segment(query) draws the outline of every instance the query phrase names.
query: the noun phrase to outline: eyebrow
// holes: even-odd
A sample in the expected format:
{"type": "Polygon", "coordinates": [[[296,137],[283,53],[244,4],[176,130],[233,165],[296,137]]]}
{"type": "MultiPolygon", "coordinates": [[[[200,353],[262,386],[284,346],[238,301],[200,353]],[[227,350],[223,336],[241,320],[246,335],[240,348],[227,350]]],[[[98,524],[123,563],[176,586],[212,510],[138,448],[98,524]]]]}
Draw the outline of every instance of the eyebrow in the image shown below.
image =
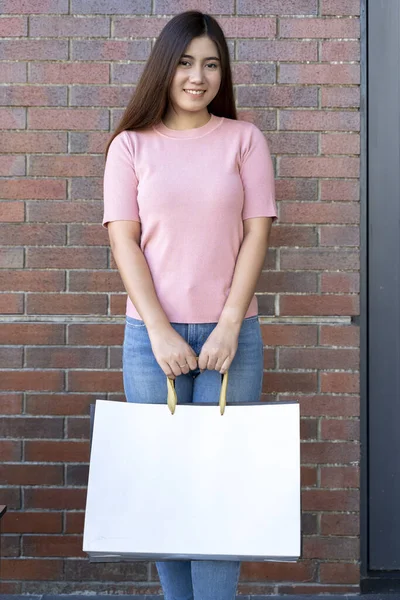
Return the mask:
{"type": "MultiPolygon", "coordinates": [[[[213,56],[212,57],[208,57],[203,60],[215,60],[219,61],[221,60],[217,57],[213,56]]],[[[194,57],[190,55],[186,54],[184,54],[183,53],[182,58],[189,58],[194,60],[194,57]]]]}

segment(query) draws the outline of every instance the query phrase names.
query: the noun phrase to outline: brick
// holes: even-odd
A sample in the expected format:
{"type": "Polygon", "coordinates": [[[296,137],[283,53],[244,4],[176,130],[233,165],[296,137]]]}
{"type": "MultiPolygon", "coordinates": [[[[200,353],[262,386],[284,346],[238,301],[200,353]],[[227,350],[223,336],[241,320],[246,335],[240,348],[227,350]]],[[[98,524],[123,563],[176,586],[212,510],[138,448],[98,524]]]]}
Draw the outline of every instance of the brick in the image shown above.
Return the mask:
{"type": "MultiPolygon", "coordinates": [[[[29,179],[25,178],[16,180],[6,179],[0,181],[0,193],[3,199],[21,200],[32,199],[42,199],[61,200],[66,198],[66,181],[59,180],[35,179],[29,179]]],[[[48,143],[47,148],[53,148],[51,141],[48,137],[42,139],[41,134],[36,133],[32,134],[25,134],[25,132],[16,132],[12,135],[17,135],[19,140],[24,140],[28,139],[30,143],[36,140],[40,148],[41,140],[48,143]]],[[[55,134],[58,139],[66,139],[60,137],[60,134],[55,134]]]]}
{"type": "Polygon", "coordinates": [[[1,201],[0,206],[0,222],[20,222],[24,220],[25,210],[24,203],[15,201],[11,202],[1,201]]]}
{"type": "Polygon", "coordinates": [[[285,222],[290,223],[292,222],[297,224],[301,223],[332,224],[351,224],[359,222],[359,205],[354,203],[345,204],[338,202],[322,202],[318,203],[294,202],[283,202],[280,206],[280,214],[279,219],[281,223],[285,222]]]}
{"type": "Polygon", "coordinates": [[[2,499],[2,503],[7,505],[8,509],[19,509],[21,506],[21,493],[19,487],[0,487],[0,494],[2,499]]]}
{"type": "Polygon", "coordinates": [[[288,292],[308,292],[312,293],[317,291],[318,285],[316,274],[312,273],[284,272],[278,271],[268,271],[262,272],[257,285],[257,291],[264,291],[281,293],[288,292]]]}
{"type": "Polygon", "coordinates": [[[342,130],[359,131],[360,123],[360,117],[359,113],[350,111],[337,111],[315,110],[310,111],[304,110],[299,111],[293,110],[282,110],[280,113],[280,129],[285,130],[322,131],[333,130],[338,131],[342,130]]]}
{"type": "MultiPolygon", "coordinates": [[[[316,440],[318,437],[318,423],[316,419],[302,418],[300,425],[300,434],[302,440],[316,440]]],[[[316,473],[312,473],[312,477],[313,483],[303,483],[303,485],[316,485],[316,473]]]]}
{"type": "Polygon", "coordinates": [[[350,417],[359,416],[360,410],[358,397],[350,396],[341,396],[315,395],[307,396],[303,395],[300,399],[301,414],[304,416],[314,416],[319,417],[322,415],[336,417],[350,417]]]}
{"type": "MultiPolygon", "coordinates": [[[[27,67],[25,63],[8,63],[0,63],[0,78],[3,83],[23,83],[27,81],[27,67]]],[[[0,21],[0,35],[5,35],[2,32],[2,28],[5,23],[7,28],[6,18],[2,18],[0,21]]]]}
{"type": "Polygon", "coordinates": [[[298,41],[276,40],[239,40],[237,43],[237,58],[241,61],[245,60],[270,61],[314,61],[318,60],[317,54],[318,54],[317,42],[313,41],[298,41]]]}
{"type": "Polygon", "coordinates": [[[278,346],[304,346],[317,344],[317,334],[318,336],[317,326],[313,325],[280,325],[269,324],[261,326],[263,341],[264,345],[277,347],[278,346]]]}
{"type": "Polygon", "coordinates": [[[291,0],[269,0],[267,4],[260,3],[260,0],[238,0],[237,7],[238,14],[253,14],[257,15],[262,14],[267,14],[276,15],[280,17],[284,15],[316,15],[318,12],[318,4],[317,0],[296,0],[296,3],[291,0]],[[263,12],[259,9],[264,9],[264,12],[263,12]]]}
{"type": "Polygon", "coordinates": [[[311,19],[288,18],[280,18],[280,29],[279,33],[281,38],[337,38],[359,38],[360,34],[360,25],[358,19],[316,18],[311,19]]]}
{"type": "Polygon", "coordinates": [[[0,383],[0,389],[5,390],[28,391],[32,390],[55,391],[59,391],[63,389],[63,374],[59,371],[35,372],[37,371],[18,371],[2,371],[2,375],[0,383]]]}
{"type": "Polygon", "coordinates": [[[301,519],[301,525],[302,535],[316,535],[318,531],[318,524],[317,515],[310,513],[306,513],[302,510],[301,519]]]}
{"type": "MultiPolygon", "coordinates": [[[[358,251],[345,249],[332,251],[323,249],[318,247],[314,249],[282,249],[280,253],[280,265],[282,269],[305,270],[354,270],[359,268],[359,255],[358,251]]],[[[295,291],[302,292],[302,288],[295,291]]]]}
{"type": "Polygon", "coordinates": [[[81,510],[85,508],[86,498],[86,489],[72,489],[64,487],[58,488],[46,488],[42,489],[38,488],[29,488],[25,490],[25,508],[53,509],[57,510],[74,509],[81,510]]]}
{"type": "Polygon", "coordinates": [[[63,467],[50,465],[46,466],[40,465],[30,465],[23,463],[25,464],[20,464],[0,465],[0,477],[2,482],[8,485],[46,485],[63,484],[63,467]]]}
{"type": "Polygon", "coordinates": [[[289,105],[300,107],[318,107],[318,91],[316,87],[294,87],[270,85],[271,86],[240,86],[237,90],[238,105],[249,107],[262,107],[266,106],[285,107],[289,105]]]}
{"type": "Polygon", "coordinates": [[[360,193],[359,189],[360,187],[359,181],[354,180],[352,181],[328,180],[320,181],[321,191],[321,201],[335,201],[344,202],[351,201],[355,202],[359,201],[360,193]]]}
{"type": "Polygon", "coordinates": [[[359,514],[330,514],[326,513],[321,515],[321,535],[337,535],[356,536],[360,534],[359,514]]]}
{"type": "Polygon", "coordinates": [[[0,454],[2,462],[20,461],[22,453],[22,441],[0,440],[0,454]]]}
{"type": "MultiPolygon", "coordinates": [[[[359,510],[359,490],[330,490],[311,489],[302,491],[302,510],[323,511],[336,511],[339,509],[345,511],[355,511],[359,510]]],[[[303,554],[303,558],[310,558],[314,556],[303,554]]],[[[333,554],[332,556],[327,556],[327,558],[334,558],[333,554]]]]}
{"type": "Polygon", "coordinates": [[[64,225],[44,224],[27,224],[14,224],[0,225],[0,235],[3,242],[8,245],[15,245],[19,246],[24,244],[32,246],[40,245],[61,244],[65,242],[66,236],[66,230],[64,225]]]}
{"type": "Polygon", "coordinates": [[[20,84],[13,86],[14,85],[3,86],[0,91],[0,105],[10,105],[39,106],[62,106],[67,104],[67,87],[55,86],[49,87],[30,85],[25,86],[20,84]]]}
{"type": "Polygon", "coordinates": [[[288,154],[318,154],[318,133],[313,133],[309,134],[305,133],[298,133],[282,132],[284,133],[274,134],[272,133],[268,134],[268,139],[270,151],[273,155],[288,154]]]}
{"type": "Polygon", "coordinates": [[[27,17],[15,16],[17,17],[9,17],[3,16],[0,22],[0,37],[22,37],[27,35],[27,17]]]}
{"type": "Polygon", "coordinates": [[[348,467],[321,467],[321,487],[328,488],[359,488],[360,482],[360,475],[359,468],[354,466],[348,467]]]}
{"type": "Polygon", "coordinates": [[[60,130],[61,126],[65,130],[108,130],[109,124],[109,117],[107,109],[87,108],[88,109],[70,108],[30,108],[28,111],[28,128],[38,130],[60,130]]]}
{"type": "Polygon", "coordinates": [[[338,393],[359,393],[359,373],[325,373],[320,373],[321,388],[321,392],[338,393]]]}
{"type": "Polygon", "coordinates": [[[320,51],[321,61],[331,62],[336,61],[360,61],[360,42],[358,41],[322,41],[320,44],[320,51]]]}
{"type": "Polygon", "coordinates": [[[303,584],[299,585],[292,584],[288,586],[276,586],[277,593],[285,595],[290,594],[306,595],[327,594],[352,594],[354,595],[359,593],[359,586],[332,585],[314,584],[307,585],[303,584]]]}
{"type": "MultiPolygon", "coordinates": [[[[358,227],[347,227],[328,226],[320,228],[320,245],[325,246],[359,246],[360,242],[360,232],[358,227]]],[[[335,251],[336,256],[337,251],[335,251]]]]}
{"type": "Polygon", "coordinates": [[[332,108],[336,107],[347,108],[358,108],[360,105],[360,86],[356,86],[352,87],[326,87],[321,89],[321,108],[332,108]]]}
{"type": "Polygon", "coordinates": [[[71,271],[69,275],[69,291],[76,292],[74,291],[101,292],[110,292],[123,291],[124,289],[121,278],[118,272],[107,270],[108,271],[85,272],[75,271],[71,271]]]}
{"type": "Polygon", "coordinates": [[[2,575],[4,579],[30,580],[37,581],[59,580],[63,578],[63,564],[61,560],[31,559],[20,558],[16,559],[6,559],[2,560],[2,575]]]}
{"type": "Polygon", "coordinates": [[[36,156],[34,155],[30,157],[30,162],[28,167],[29,175],[50,175],[55,177],[72,176],[98,176],[104,168],[104,161],[103,157],[89,156],[76,157],[71,155],[67,156],[36,156]]]}
{"type": "Polygon", "coordinates": [[[2,346],[0,349],[0,364],[2,369],[7,368],[7,369],[18,368],[22,368],[23,364],[23,349],[7,346],[2,346]]]}
{"type": "MultiPolygon", "coordinates": [[[[263,366],[264,370],[268,370],[275,369],[276,365],[275,350],[273,349],[266,349],[268,350],[264,350],[263,361],[263,366]]],[[[122,361],[118,364],[117,364],[115,368],[122,368],[122,361]]]]}
{"type": "Polygon", "coordinates": [[[14,294],[0,293],[0,314],[22,314],[24,310],[24,299],[23,294],[14,294]]]}
{"type": "MultiPolygon", "coordinates": [[[[67,582],[76,581],[82,581],[107,582],[107,590],[110,581],[115,582],[135,581],[136,582],[145,582],[148,578],[147,574],[148,566],[146,562],[123,563],[90,563],[86,560],[71,560],[65,561],[65,577],[67,582]]],[[[141,590],[144,591],[144,589],[141,585],[141,590]]]]}
{"type": "Polygon", "coordinates": [[[102,86],[80,86],[76,85],[71,88],[70,99],[70,105],[83,106],[114,106],[123,107],[127,105],[132,95],[132,88],[112,85],[102,86]]]}
{"type": "Polygon", "coordinates": [[[133,17],[117,17],[112,20],[112,37],[118,38],[131,37],[139,38],[158,37],[164,27],[170,19],[165,17],[156,17],[158,16],[146,17],[135,16],[133,17]]]}
{"type": "Polygon", "coordinates": [[[72,345],[94,345],[96,346],[103,345],[107,346],[112,345],[119,345],[123,343],[124,325],[111,323],[109,324],[72,324],[68,325],[68,343],[72,345]]]}
{"type": "Polygon", "coordinates": [[[359,159],[350,157],[343,158],[339,157],[281,157],[279,161],[279,176],[314,177],[359,177],[359,159]]]}
{"type": "Polygon", "coordinates": [[[275,18],[270,18],[258,17],[254,18],[248,17],[236,17],[232,16],[227,18],[219,18],[218,21],[222,28],[226,37],[231,38],[244,38],[248,37],[253,38],[275,38],[277,29],[275,18]]]}
{"type": "Polygon", "coordinates": [[[278,563],[262,563],[248,562],[244,561],[241,565],[241,579],[247,582],[283,581],[295,581],[306,582],[315,578],[316,564],[310,561],[303,561],[292,564],[278,563]]]}
{"type": "Polygon", "coordinates": [[[238,112],[238,119],[253,123],[260,129],[265,131],[270,130],[275,130],[277,125],[277,111],[272,109],[266,110],[259,110],[252,108],[254,109],[248,110],[240,109],[238,112]]]}
{"type": "Polygon", "coordinates": [[[71,294],[65,293],[45,294],[35,293],[33,294],[27,294],[27,299],[26,303],[27,307],[27,314],[56,314],[58,315],[65,314],[69,315],[74,314],[99,315],[103,315],[107,314],[107,295],[103,294],[71,294]]]}
{"type": "MultiPolygon", "coordinates": [[[[110,347],[109,352],[110,352],[109,359],[109,367],[112,369],[121,369],[122,367],[122,348],[120,347],[110,347]]],[[[264,356],[264,360],[267,353],[265,351],[264,356]]],[[[274,357],[274,350],[272,350],[272,354],[274,357]]]]}
{"type": "Polygon", "coordinates": [[[335,16],[340,15],[344,16],[347,15],[352,15],[356,16],[360,14],[360,0],[320,0],[320,15],[331,15],[335,16]]]}
{"type": "Polygon", "coordinates": [[[0,60],[62,60],[68,58],[68,41],[64,40],[45,40],[20,39],[16,40],[0,40],[0,60]]]}
{"type": "Polygon", "coordinates": [[[292,83],[301,84],[323,84],[327,85],[334,84],[338,85],[351,84],[360,84],[360,65],[348,64],[341,64],[283,64],[280,66],[278,82],[286,84],[292,83]]]}
{"type": "MultiPolygon", "coordinates": [[[[174,0],[155,0],[154,5],[154,14],[174,14],[193,9],[193,3],[189,0],[179,0],[179,3],[174,0]]],[[[207,13],[222,15],[223,14],[231,14],[234,10],[234,4],[233,0],[202,0],[201,10],[207,13]]]]}
{"type": "Polygon", "coordinates": [[[322,293],[358,293],[360,290],[360,278],[359,273],[322,273],[320,283],[322,293]]]}
{"type": "Polygon", "coordinates": [[[18,176],[26,174],[25,169],[25,158],[21,156],[11,155],[4,155],[0,157],[0,176],[8,176],[12,175],[18,176]]]}
{"type": "Polygon", "coordinates": [[[71,132],[70,137],[70,147],[71,153],[104,153],[109,139],[109,133],[103,132],[93,132],[89,133],[85,132],[71,132]]]}
{"type": "Polygon", "coordinates": [[[312,373],[301,373],[279,372],[267,373],[263,381],[263,393],[280,392],[310,392],[316,390],[317,383],[316,374],[312,373]]]}
{"type": "Polygon", "coordinates": [[[24,255],[24,248],[0,248],[0,268],[6,268],[10,269],[23,267],[24,255]]]}
{"type": "Polygon", "coordinates": [[[32,344],[39,345],[43,344],[48,345],[64,343],[64,326],[57,324],[31,323],[3,323],[0,329],[0,344],[32,344]]]}
{"type": "Polygon", "coordinates": [[[26,14],[30,15],[33,12],[37,14],[44,13],[68,13],[68,0],[38,0],[35,2],[33,7],[31,2],[26,2],[26,0],[1,0],[0,6],[1,12],[5,14],[7,13],[26,14]]]}
{"type": "Polygon", "coordinates": [[[337,154],[339,155],[360,154],[360,135],[353,133],[330,133],[328,134],[321,134],[321,150],[322,154],[337,154]]]}
{"type": "MultiPolygon", "coordinates": [[[[334,349],[317,347],[319,348],[279,348],[279,367],[283,369],[357,369],[359,366],[359,355],[358,350],[334,349]]],[[[337,438],[328,438],[332,440],[337,438]]]]}
{"type": "Polygon", "coordinates": [[[63,420],[54,418],[50,419],[35,417],[3,417],[0,423],[0,436],[7,438],[57,438],[62,437],[63,429],[63,420]]]}
{"type": "Polygon", "coordinates": [[[151,0],[135,0],[134,9],[130,0],[119,0],[117,3],[113,0],[72,0],[71,5],[71,12],[77,14],[124,14],[131,15],[132,11],[136,14],[147,14],[151,12],[151,0]]]}
{"type": "Polygon", "coordinates": [[[110,294],[110,315],[125,315],[126,309],[127,298],[126,294],[110,294]]]}
{"type": "Polygon", "coordinates": [[[24,556],[47,557],[86,557],[87,555],[82,550],[82,536],[72,535],[64,535],[39,536],[29,535],[24,535],[22,545],[24,556]]]}
{"type": "MultiPolygon", "coordinates": [[[[89,462],[89,445],[85,442],[76,442],[61,440],[63,441],[25,441],[25,461],[46,462],[89,462]]],[[[62,481],[57,481],[54,483],[62,483],[62,481]]]]}
{"type": "Polygon", "coordinates": [[[78,202],[55,202],[50,204],[45,202],[37,201],[27,203],[27,218],[29,221],[44,222],[66,222],[88,221],[98,223],[99,229],[103,213],[103,204],[97,201],[78,202]]]}
{"type": "Polygon", "coordinates": [[[26,123],[26,110],[23,108],[0,108],[0,129],[5,129],[24,128],[26,123]]]}
{"type": "Polygon", "coordinates": [[[259,316],[269,316],[275,314],[275,299],[274,295],[270,294],[257,294],[259,316]]]}
{"type": "Polygon", "coordinates": [[[26,256],[26,267],[31,268],[47,268],[70,269],[77,268],[88,269],[107,268],[107,248],[75,248],[71,247],[53,248],[28,248],[26,256]]]}
{"type": "MultiPolygon", "coordinates": [[[[88,84],[95,84],[108,83],[109,79],[109,75],[110,65],[103,63],[98,64],[90,63],[70,63],[66,62],[50,63],[32,62],[29,67],[29,82],[34,83],[59,84],[77,84],[81,83],[88,84]]],[[[82,18],[76,21],[82,21],[82,18]]]]}
{"type": "Polygon", "coordinates": [[[304,558],[330,559],[347,560],[358,560],[359,554],[359,540],[356,538],[344,538],[324,537],[305,537],[303,541],[303,554],[304,558]]]}
{"type": "Polygon", "coordinates": [[[2,528],[5,533],[62,533],[62,513],[51,512],[43,513],[37,511],[33,512],[16,512],[8,511],[4,520],[4,529],[2,520],[2,528]]]}
{"type": "Polygon", "coordinates": [[[84,225],[78,224],[68,225],[68,243],[74,246],[98,246],[103,245],[107,246],[109,245],[107,229],[103,227],[99,227],[98,222],[94,225],[86,222],[84,225]]]}
{"type": "Polygon", "coordinates": [[[3,392],[0,396],[0,414],[3,415],[21,414],[22,410],[22,405],[23,395],[15,393],[8,394],[3,392]]]}
{"type": "MultiPolygon", "coordinates": [[[[67,141],[67,133],[47,133],[29,132],[25,131],[23,132],[17,132],[3,133],[0,142],[0,150],[16,153],[40,153],[44,152],[53,153],[57,153],[66,152],[68,148],[67,141]]],[[[29,199],[33,197],[30,194],[29,199]]],[[[25,179],[24,181],[20,183],[25,183],[25,179]]]]}
{"type": "Polygon", "coordinates": [[[358,440],[360,436],[360,425],[358,420],[352,419],[321,419],[321,439],[334,440],[358,440]]]}
{"type": "Polygon", "coordinates": [[[75,392],[111,392],[123,392],[122,376],[122,372],[106,371],[74,371],[72,370],[68,372],[68,379],[67,390],[75,392]]]}
{"type": "MultiPolygon", "coordinates": [[[[299,179],[292,178],[288,179],[277,179],[275,183],[276,195],[277,200],[281,201],[296,200],[297,202],[304,201],[318,200],[318,186],[316,180],[307,179],[299,179]]],[[[276,227],[274,225],[272,232],[276,227]]]]}
{"type": "Polygon", "coordinates": [[[76,533],[83,534],[85,513],[83,512],[65,512],[65,533],[70,534],[76,533]]]}
{"type": "Polygon", "coordinates": [[[84,417],[68,417],[66,421],[67,421],[66,435],[68,439],[77,439],[90,440],[90,421],[89,417],[84,417]]]}
{"type": "Polygon", "coordinates": [[[109,37],[110,25],[110,20],[106,17],[88,17],[90,18],[71,16],[31,16],[30,21],[30,36],[35,37],[57,38],[64,37],[72,38],[75,37],[109,37]]]}
{"type": "Polygon", "coordinates": [[[357,295],[337,295],[332,294],[320,296],[315,295],[302,296],[288,295],[280,297],[280,315],[325,315],[329,316],[336,315],[355,315],[359,314],[359,299],[357,295]]]}
{"type": "MultiPolygon", "coordinates": [[[[91,178],[71,178],[71,199],[74,200],[103,200],[103,178],[91,178]]],[[[108,242],[107,229],[105,228],[99,228],[96,225],[97,237],[99,240],[103,236],[108,242]]],[[[71,227],[70,230],[71,236],[74,228],[71,227]]],[[[110,139],[110,135],[108,133],[108,139],[110,139]]],[[[89,229],[94,227],[89,225],[89,229]]],[[[73,243],[71,239],[69,243],[73,243]]]]}
{"type": "MultiPolygon", "coordinates": [[[[347,464],[359,460],[359,447],[358,443],[344,442],[337,443],[333,442],[304,442],[301,447],[302,464],[347,464]]],[[[314,508],[309,509],[307,510],[314,510],[314,508]]]]}
{"type": "Polygon", "coordinates": [[[342,583],[357,584],[360,582],[360,567],[358,564],[350,563],[324,563],[320,565],[320,581],[323,583],[335,583],[339,581],[342,583]]]}
{"type": "MultiPolygon", "coordinates": [[[[143,40],[128,41],[114,40],[101,41],[97,40],[71,40],[71,58],[74,60],[91,60],[95,61],[100,60],[115,61],[136,60],[147,60],[150,53],[150,42],[143,40]]],[[[0,48],[0,56],[1,54],[1,46],[0,48]]]]}
{"type": "Polygon", "coordinates": [[[66,474],[66,481],[67,485],[76,486],[87,486],[88,480],[88,465],[67,465],[66,474]]]}
{"type": "Polygon", "coordinates": [[[63,272],[45,271],[38,271],[40,270],[33,271],[23,270],[19,271],[5,270],[0,271],[0,290],[9,291],[63,291],[65,286],[65,278],[63,272]]]}
{"type": "Polygon", "coordinates": [[[337,346],[350,346],[359,347],[360,335],[359,327],[354,325],[338,326],[323,325],[320,329],[320,345],[337,346]]]}
{"type": "Polygon", "coordinates": [[[26,396],[26,413],[33,415],[89,415],[89,404],[95,404],[96,399],[103,396],[102,394],[66,394],[28,394],[26,396]]]}
{"type": "Polygon", "coordinates": [[[30,368],[102,368],[106,366],[106,348],[99,348],[59,347],[60,346],[40,347],[33,346],[25,348],[25,367],[30,368]]]}
{"type": "Polygon", "coordinates": [[[18,557],[20,554],[20,536],[14,535],[2,535],[2,555],[6,557],[18,557]]]}
{"type": "Polygon", "coordinates": [[[121,84],[124,83],[135,84],[139,81],[140,77],[143,72],[144,68],[144,63],[116,63],[111,65],[111,83],[117,83],[121,84]]]}

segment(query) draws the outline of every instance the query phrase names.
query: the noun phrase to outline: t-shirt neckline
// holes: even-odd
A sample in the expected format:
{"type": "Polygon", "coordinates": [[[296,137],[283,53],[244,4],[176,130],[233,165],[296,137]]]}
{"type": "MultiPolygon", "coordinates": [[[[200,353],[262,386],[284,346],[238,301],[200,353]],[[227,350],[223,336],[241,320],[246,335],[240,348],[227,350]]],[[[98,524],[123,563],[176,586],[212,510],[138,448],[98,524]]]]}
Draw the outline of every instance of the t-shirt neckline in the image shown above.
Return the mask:
{"type": "Polygon", "coordinates": [[[197,128],[194,128],[182,130],[175,130],[169,128],[161,121],[152,127],[158,133],[164,136],[172,138],[185,139],[193,139],[202,137],[206,135],[218,127],[222,123],[223,119],[222,117],[218,117],[210,113],[211,116],[208,122],[204,125],[197,128]]]}

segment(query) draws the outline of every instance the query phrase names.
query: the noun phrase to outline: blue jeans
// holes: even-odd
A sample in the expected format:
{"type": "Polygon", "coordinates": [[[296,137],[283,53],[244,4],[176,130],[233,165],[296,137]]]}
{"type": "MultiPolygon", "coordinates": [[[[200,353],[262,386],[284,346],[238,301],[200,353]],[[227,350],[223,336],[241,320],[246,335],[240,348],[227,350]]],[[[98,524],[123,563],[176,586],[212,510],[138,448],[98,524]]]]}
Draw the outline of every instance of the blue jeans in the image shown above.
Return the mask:
{"type": "MultiPolygon", "coordinates": [[[[235,600],[240,570],[240,561],[181,560],[156,562],[165,600],[235,600]]],[[[127,316],[123,349],[123,371],[125,394],[128,402],[149,403],[165,403],[167,396],[166,376],[154,357],[146,327],[142,321],[127,316]]],[[[242,402],[256,402],[260,400],[263,372],[263,346],[258,316],[245,319],[242,324],[238,341],[238,349],[230,368],[227,395],[227,403],[242,402]]],[[[175,386],[179,403],[218,403],[221,384],[221,375],[216,371],[205,371],[201,374],[197,369],[175,379],[175,386]]],[[[186,324],[172,323],[172,327],[180,334],[199,356],[203,345],[217,323],[186,324]]]]}

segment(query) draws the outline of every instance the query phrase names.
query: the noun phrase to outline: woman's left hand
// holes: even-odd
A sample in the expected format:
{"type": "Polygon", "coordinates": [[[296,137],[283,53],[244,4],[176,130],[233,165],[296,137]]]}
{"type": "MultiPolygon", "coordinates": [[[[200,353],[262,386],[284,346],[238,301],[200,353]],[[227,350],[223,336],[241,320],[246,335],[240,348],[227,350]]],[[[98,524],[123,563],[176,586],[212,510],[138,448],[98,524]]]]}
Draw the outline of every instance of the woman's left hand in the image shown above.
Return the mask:
{"type": "Polygon", "coordinates": [[[211,370],[216,370],[223,374],[228,370],[232,362],[237,351],[239,332],[236,328],[229,326],[218,324],[209,336],[201,350],[198,361],[198,366],[201,371],[206,369],[211,370]]]}

